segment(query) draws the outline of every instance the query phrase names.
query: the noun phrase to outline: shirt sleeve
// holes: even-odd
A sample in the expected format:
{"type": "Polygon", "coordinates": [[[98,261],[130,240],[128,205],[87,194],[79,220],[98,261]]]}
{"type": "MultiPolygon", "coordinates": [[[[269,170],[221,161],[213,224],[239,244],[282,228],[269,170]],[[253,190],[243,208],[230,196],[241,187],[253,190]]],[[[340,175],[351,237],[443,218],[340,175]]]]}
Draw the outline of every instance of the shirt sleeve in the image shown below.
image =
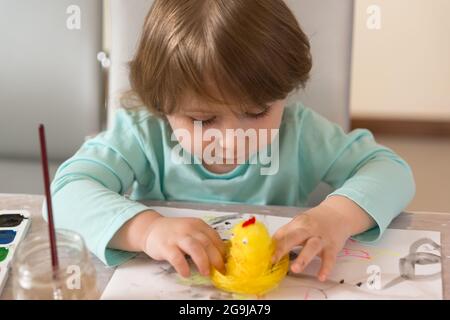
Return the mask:
{"type": "MultiPolygon", "coordinates": [[[[116,112],[113,128],[101,133],[84,143],[74,156],[65,161],[58,169],[51,185],[52,200],[55,224],[56,228],[68,229],[79,233],[84,239],[90,251],[97,255],[104,263],[110,266],[114,266],[122,263],[135,255],[134,253],[111,249],[107,247],[110,240],[123,224],[139,213],[148,209],[145,205],[129,199],[124,195],[133,183],[138,183],[149,187],[153,180],[153,173],[137,136],[135,125],[124,109],[116,112]]],[[[46,218],[46,205],[45,201],[41,212],[46,218]]]]}
{"type": "Polygon", "coordinates": [[[303,170],[301,177],[305,177],[303,185],[305,190],[309,193],[322,181],[330,185],[334,190],[328,197],[335,195],[344,196],[355,202],[371,216],[376,223],[375,227],[353,237],[353,238],[362,242],[372,242],[378,240],[391,222],[408,204],[412,199],[415,193],[415,184],[412,172],[408,164],[391,150],[376,143],[374,138],[370,131],[363,129],[356,129],[347,134],[340,127],[307,108],[302,108],[299,113],[300,121],[299,139],[300,143],[299,154],[303,170]]]}

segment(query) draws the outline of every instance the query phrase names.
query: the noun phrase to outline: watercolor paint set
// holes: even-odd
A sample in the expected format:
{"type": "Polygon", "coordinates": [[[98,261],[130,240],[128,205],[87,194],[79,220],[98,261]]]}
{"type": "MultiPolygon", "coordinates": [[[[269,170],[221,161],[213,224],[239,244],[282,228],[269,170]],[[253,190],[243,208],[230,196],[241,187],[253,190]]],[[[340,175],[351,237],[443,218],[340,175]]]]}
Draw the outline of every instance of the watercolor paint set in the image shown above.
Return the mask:
{"type": "Polygon", "coordinates": [[[18,245],[22,242],[30,226],[31,222],[30,213],[25,210],[0,210],[0,294],[2,292],[7,279],[13,258],[18,245]]]}

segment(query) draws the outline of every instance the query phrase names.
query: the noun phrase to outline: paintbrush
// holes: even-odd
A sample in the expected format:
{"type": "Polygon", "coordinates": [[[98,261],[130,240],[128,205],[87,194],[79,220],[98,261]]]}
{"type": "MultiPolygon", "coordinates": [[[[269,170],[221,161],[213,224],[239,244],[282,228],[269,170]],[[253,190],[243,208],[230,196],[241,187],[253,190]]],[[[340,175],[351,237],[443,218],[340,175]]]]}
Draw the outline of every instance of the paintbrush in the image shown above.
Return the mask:
{"type": "MultiPolygon", "coordinates": [[[[39,128],[39,132],[41,155],[41,159],[43,174],[45,193],[47,206],[48,226],[48,231],[50,243],[51,255],[51,259],[53,274],[53,278],[57,283],[59,268],[58,254],[57,251],[56,236],[53,217],[52,203],[50,187],[50,183],[48,165],[48,161],[44,125],[40,124],[39,128]]],[[[61,297],[61,291],[57,286],[54,294],[57,299],[61,297]]]]}

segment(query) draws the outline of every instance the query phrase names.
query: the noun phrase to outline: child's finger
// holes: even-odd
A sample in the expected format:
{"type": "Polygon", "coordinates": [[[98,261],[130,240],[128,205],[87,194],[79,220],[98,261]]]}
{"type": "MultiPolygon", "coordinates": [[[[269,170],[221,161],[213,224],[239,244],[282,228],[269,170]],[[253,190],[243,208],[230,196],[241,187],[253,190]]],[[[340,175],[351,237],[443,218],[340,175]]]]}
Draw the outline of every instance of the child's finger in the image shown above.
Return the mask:
{"type": "Polygon", "coordinates": [[[202,233],[199,233],[193,236],[201,242],[208,256],[210,263],[218,270],[222,273],[225,273],[224,259],[221,253],[214,245],[211,241],[208,236],[202,233]]]}
{"type": "Polygon", "coordinates": [[[277,262],[294,247],[300,245],[309,238],[311,237],[310,233],[307,230],[298,228],[293,228],[285,234],[283,230],[276,238],[274,235],[274,239],[276,242],[276,248],[275,252],[273,256],[272,262],[275,263],[277,262]]]}
{"type": "Polygon", "coordinates": [[[334,250],[327,248],[323,250],[322,257],[322,261],[320,270],[318,274],[318,277],[320,281],[325,281],[332,270],[336,262],[337,252],[334,250]]]}
{"type": "Polygon", "coordinates": [[[290,223],[289,223],[285,225],[284,225],[277,230],[274,234],[272,238],[275,240],[278,240],[286,236],[287,232],[288,234],[291,229],[292,231],[292,228],[290,228],[290,223]]]}
{"type": "Polygon", "coordinates": [[[186,237],[181,239],[178,244],[181,250],[188,254],[192,259],[197,267],[200,273],[204,276],[209,275],[209,265],[210,265],[208,256],[206,253],[204,248],[198,240],[192,237],[186,237]]]}
{"type": "Polygon", "coordinates": [[[323,248],[323,243],[320,237],[315,236],[308,239],[306,243],[300,252],[299,255],[294,262],[291,267],[292,271],[296,273],[302,272],[315,256],[318,255],[323,248]]]}
{"type": "Polygon", "coordinates": [[[177,247],[176,246],[172,246],[164,250],[167,252],[166,253],[164,257],[175,269],[178,273],[184,277],[188,277],[190,274],[190,270],[189,265],[185,257],[183,252],[177,247]]]}
{"type": "Polygon", "coordinates": [[[299,231],[300,229],[300,232],[307,232],[307,229],[297,225],[293,220],[292,221],[284,225],[277,230],[274,234],[272,238],[277,241],[288,236],[290,233],[294,233],[299,231]]]}
{"type": "Polygon", "coordinates": [[[205,226],[202,230],[208,237],[213,243],[215,247],[219,250],[220,254],[224,257],[226,252],[225,247],[224,241],[220,238],[220,236],[216,230],[215,230],[207,224],[205,222],[205,226]]]}
{"type": "Polygon", "coordinates": [[[209,244],[205,249],[209,258],[209,260],[214,267],[220,272],[223,274],[225,273],[225,266],[223,258],[221,254],[218,249],[214,247],[212,243],[209,244]]]}

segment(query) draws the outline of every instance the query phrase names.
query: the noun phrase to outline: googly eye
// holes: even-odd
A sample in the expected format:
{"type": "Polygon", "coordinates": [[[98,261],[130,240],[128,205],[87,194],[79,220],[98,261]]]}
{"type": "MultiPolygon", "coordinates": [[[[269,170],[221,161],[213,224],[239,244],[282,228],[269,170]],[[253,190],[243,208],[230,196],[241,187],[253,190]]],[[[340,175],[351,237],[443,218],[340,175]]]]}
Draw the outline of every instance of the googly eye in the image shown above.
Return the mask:
{"type": "Polygon", "coordinates": [[[242,242],[244,245],[248,244],[248,239],[246,238],[245,237],[242,241],[242,242]]]}

